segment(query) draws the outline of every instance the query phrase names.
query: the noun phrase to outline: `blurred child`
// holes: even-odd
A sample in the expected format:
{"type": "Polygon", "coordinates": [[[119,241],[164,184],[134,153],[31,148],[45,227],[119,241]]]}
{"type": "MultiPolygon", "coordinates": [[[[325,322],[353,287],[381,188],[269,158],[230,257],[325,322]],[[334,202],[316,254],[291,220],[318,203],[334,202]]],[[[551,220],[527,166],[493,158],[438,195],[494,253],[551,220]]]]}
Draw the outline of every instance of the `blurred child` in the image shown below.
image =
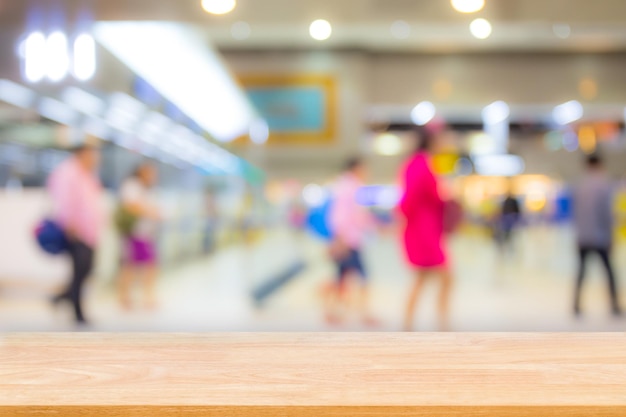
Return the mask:
{"type": "Polygon", "coordinates": [[[374,227],[374,218],[368,210],[357,203],[357,193],[364,184],[368,172],[362,160],[355,158],[347,162],[344,172],[336,182],[333,192],[333,201],[329,215],[329,219],[333,237],[329,250],[337,268],[336,282],[326,289],[327,303],[326,308],[327,320],[331,323],[336,323],[342,320],[340,311],[341,307],[345,307],[349,288],[352,280],[356,280],[358,284],[358,306],[359,312],[364,322],[370,325],[375,324],[375,320],[369,315],[369,289],[367,273],[362,258],[362,248],[366,232],[374,227]]]}

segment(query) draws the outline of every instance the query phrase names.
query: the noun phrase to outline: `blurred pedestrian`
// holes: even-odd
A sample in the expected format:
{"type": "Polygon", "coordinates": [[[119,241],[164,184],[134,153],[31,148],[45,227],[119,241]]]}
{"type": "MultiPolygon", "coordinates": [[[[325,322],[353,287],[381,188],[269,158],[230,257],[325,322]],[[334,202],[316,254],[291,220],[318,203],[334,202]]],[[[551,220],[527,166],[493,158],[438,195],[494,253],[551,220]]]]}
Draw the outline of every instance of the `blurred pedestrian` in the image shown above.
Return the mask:
{"type": "Polygon", "coordinates": [[[513,193],[510,190],[502,203],[497,221],[496,230],[496,240],[502,252],[512,252],[513,248],[514,233],[521,220],[521,208],[519,202],[513,193]]]}
{"type": "Polygon", "coordinates": [[[576,315],[581,315],[581,305],[580,301],[583,283],[586,273],[587,260],[589,255],[595,253],[600,257],[606,271],[612,312],[615,316],[621,314],[616,280],[610,257],[613,243],[614,227],[614,215],[613,211],[614,193],[614,188],[612,183],[604,169],[603,160],[597,155],[588,156],[586,173],[574,191],[573,202],[574,220],[577,237],[579,261],[579,269],[576,284],[574,304],[574,311],[576,315]]]}
{"type": "Polygon", "coordinates": [[[405,331],[412,331],[414,326],[414,314],[419,298],[428,279],[432,276],[436,277],[440,285],[438,305],[439,330],[447,331],[449,324],[449,303],[453,281],[448,263],[446,245],[444,236],[446,211],[446,202],[444,198],[441,182],[433,170],[431,157],[436,152],[439,145],[439,134],[433,130],[425,129],[415,135],[419,142],[415,152],[401,171],[402,195],[399,209],[405,221],[403,232],[403,243],[408,262],[415,272],[415,276],[406,309],[404,327],[405,331]]]}
{"type": "Polygon", "coordinates": [[[48,181],[48,188],[53,202],[53,219],[62,228],[68,242],[67,252],[71,259],[72,273],[70,283],[64,291],[53,298],[52,302],[56,305],[65,301],[69,302],[73,305],[76,322],[80,324],[86,324],[82,303],[82,289],[85,281],[91,273],[93,268],[95,251],[99,242],[104,222],[104,213],[102,207],[103,192],[97,173],[100,161],[100,150],[93,145],[83,145],[74,149],[71,157],[54,170],[48,181]]]}
{"type": "Polygon", "coordinates": [[[138,166],[131,176],[124,181],[120,189],[120,206],[118,210],[118,228],[123,236],[123,245],[124,251],[122,271],[119,277],[118,287],[119,299],[122,305],[126,310],[132,308],[131,294],[131,286],[138,277],[142,277],[144,304],[145,308],[154,308],[156,304],[155,286],[158,273],[156,245],[156,236],[161,218],[160,210],[154,202],[151,192],[157,181],[157,171],[155,166],[150,163],[144,162],[138,166]],[[127,223],[121,222],[124,217],[127,223]]]}
{"type": "Polygon", "coordinates": [[[364,207],[359,204],[357,200],[358,191],[365,183],[367,176],[367,170],[364,162],[358,158],[353,158],[347,162],[343,173],[337,181],[333,189],[332,203],[330,208],[329,221],[333,236],[330,248],[331,255],[336,264],[337,271],[336,282],[330,288],[328,292],[327,318],[329,322],[336,322],[342,320],[337,310],[347,298],[347,292],[352,280],[357,280],[359,286],[358,293],[358,306],[361,317],[365,324],[373,325],[377,322],[369,315],[369,289],[367,272],[363,261],[362,248],[367,232],[372,229],[375,223],[373,215],[364,207]]]}

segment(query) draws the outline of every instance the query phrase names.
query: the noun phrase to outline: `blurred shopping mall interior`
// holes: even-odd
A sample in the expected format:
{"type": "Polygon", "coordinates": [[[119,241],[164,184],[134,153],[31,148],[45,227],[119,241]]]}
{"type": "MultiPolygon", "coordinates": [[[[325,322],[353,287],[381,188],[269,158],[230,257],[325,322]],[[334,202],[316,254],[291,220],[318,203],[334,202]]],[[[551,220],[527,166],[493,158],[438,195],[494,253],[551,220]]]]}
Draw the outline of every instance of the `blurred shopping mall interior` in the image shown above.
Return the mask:
{"type": "MultiPolygon", "coordinates": [[[[612,201],[613,239],[611,253],[621,305],[626,306],[626,1],[619,0],[0,0],[0,332],[75,330],[71,306],[49,302],[69,282],[72,268],[69,256],[47,254],[37,243],[37,226],[53,212],[47,179],[78,145],[96,146],[102,159],[96,176],[104,188],[98,199],[108,217],[96,248],[95,265],[83,289],[83,303],[91,331],[400,331],[415,273],[404,258],[397,206],[401,197],[400,172],[414,146],[416,131],[437,124],[441,143],[432,159],[433,170],[463,209],[462,223],[446,238],[453,281],[450,329],[460,331],[625,331],[626,318],[611,315],[605,272],[599,257],[589,257],[580,315],[574,315],[573,302],[579,257],[573,217],[573,191],[586,174],[585,157],[599,154],[615,191],[612,201]],[[324,305],[337,275],[324,227],[336,183],[348,159],[362,158],[368,174],[357,195],[358,204],[378,221],[362,243],[372,321],[362,322],[348,299],[342,320],[328,320],[324,305]],[[150,193],[161,214],[153,239],[156,247],[156,303],[149,308],[119,303],[119,282],[127,247],[114,221],[122,184],[142,161],[157,167],[158,181],[150,193]],[[519,201],[521,217],[506,246],[498,239],[495,223],[507,194],[519,201]]],[[[418,305],[415,330],[437,330],[437,285],[432,281],[418,305]]],[[[142,300],[141,279],[130,289],[134,300],[142,300]]]]}

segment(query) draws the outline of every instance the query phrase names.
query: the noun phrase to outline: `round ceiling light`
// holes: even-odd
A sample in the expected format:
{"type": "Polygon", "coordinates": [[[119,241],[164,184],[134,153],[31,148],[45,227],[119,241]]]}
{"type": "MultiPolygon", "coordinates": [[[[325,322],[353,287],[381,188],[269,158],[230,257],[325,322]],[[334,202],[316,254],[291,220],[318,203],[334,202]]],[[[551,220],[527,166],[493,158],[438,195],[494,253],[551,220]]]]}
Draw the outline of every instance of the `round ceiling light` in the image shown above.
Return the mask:
{"type": "Polygon", "coordinates": [[[232,12],[235,8],[237,3],[236,0],[202,0],[202,6],[205,11],[209,13],[217,15],[221,15],[226,14],[232,12]]]}
{"type": "Polygon", "coordinates": [[[328,39],[332,34],[332,26],[327,20],[319,19],[311,23],[310,28],[310,34],[312,38],[319,41],[323,41],[328,39]]]}
{"type": "Polygon", "coordinates": [[[570,37],[571,33],[571,29],[570,25],[566,24],[554,24],[553,27],[553,31],[555,35],[556,36],[561,39],[566,39],[570,37]]]}
{"type": "Polygon", "coordinates": [[[392,36],[398,39],[407,39],[410,37],[412,29],[410,24],[403,20],[398,20],[393,23],[390,29],[392,36]]]}
{"type": "Polygon", "coordinates": [[[231,28],[231,33],[233,38],[237,40],[245,40],[249,38],[251,34],[251,29],[250,25],[246,22],[242,21],[238,21],[233,24],[231,28]]]}
{"type": "Polygon", "coordinates": [[[484,108],[482,114],[484,123],[488,125],[496,125],[501,123],[506,122],[510,115],[510,108],[505,102],[501,101],[497,101],[484,108]]]}
{"type": "Polygon", "coordinates": [[[451,0],[452,7],[457,11],[461,13],[475,13],[483,9],[485,5],[485,0],[451,0]]]}
{"type": "Polygon", "coordinates": [[[412,110],[411,115],[411,119],[413,123],[419,126],[423,126],[429,123],[435,118],[436,114],[436,108],[433,103],[426,101],[420,103],[412,110]]]}
{"type": "Polygon", "coordinates": [[[481,18],[473,20],[470,26],[470,30],[473,36],[478,39],[487,39],[492,33],[492,25],[488,20],[481,18]]]}

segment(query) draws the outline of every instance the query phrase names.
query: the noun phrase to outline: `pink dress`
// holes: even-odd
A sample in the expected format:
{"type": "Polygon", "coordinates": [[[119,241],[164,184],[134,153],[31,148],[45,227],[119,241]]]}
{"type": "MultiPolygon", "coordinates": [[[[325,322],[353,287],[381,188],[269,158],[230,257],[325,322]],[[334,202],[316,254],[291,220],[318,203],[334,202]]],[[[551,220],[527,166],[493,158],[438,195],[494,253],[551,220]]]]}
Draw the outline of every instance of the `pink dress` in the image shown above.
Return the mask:
{"type": "Polygon", "coordinates": [[[419,268],[433,268],[445,266],[447,261],[444,246],[444,203],[440,195],[438,184],[438,180],[430,166],[430,157],[425,153],[418,153],[410,159],[401,172],[402,196],[399,209],[406,222],[403,234],[403,240],[408,262],[413,266],[419,268]]]}

